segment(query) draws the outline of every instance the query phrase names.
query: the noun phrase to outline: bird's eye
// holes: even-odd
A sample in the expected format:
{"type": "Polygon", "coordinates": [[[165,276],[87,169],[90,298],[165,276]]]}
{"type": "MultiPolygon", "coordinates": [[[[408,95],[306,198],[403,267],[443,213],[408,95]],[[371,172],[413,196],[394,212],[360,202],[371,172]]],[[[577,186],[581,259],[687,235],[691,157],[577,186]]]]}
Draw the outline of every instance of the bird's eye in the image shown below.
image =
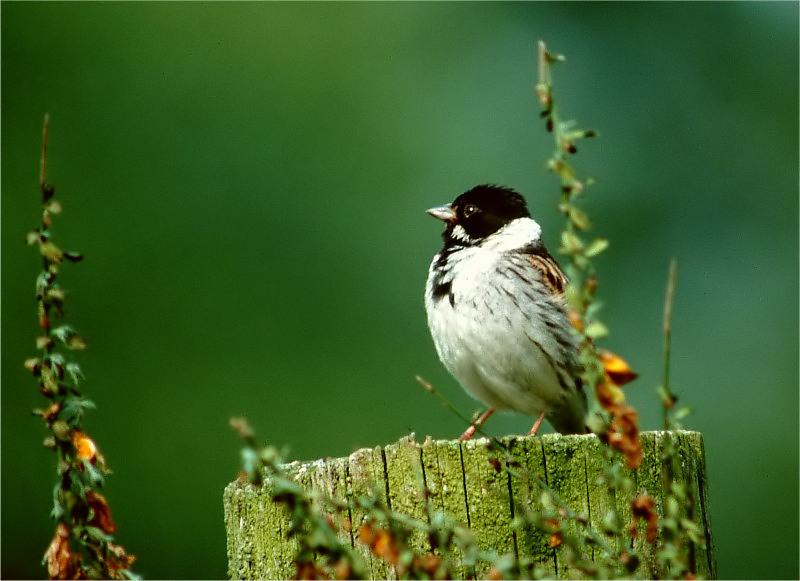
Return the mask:
{"type": "Polygon", "coordinates": [[[473,215],[479,212],[479,208],[473,204],[469,204],[464,207],[463,214],[465,218],[468,218],[473,215]]]}

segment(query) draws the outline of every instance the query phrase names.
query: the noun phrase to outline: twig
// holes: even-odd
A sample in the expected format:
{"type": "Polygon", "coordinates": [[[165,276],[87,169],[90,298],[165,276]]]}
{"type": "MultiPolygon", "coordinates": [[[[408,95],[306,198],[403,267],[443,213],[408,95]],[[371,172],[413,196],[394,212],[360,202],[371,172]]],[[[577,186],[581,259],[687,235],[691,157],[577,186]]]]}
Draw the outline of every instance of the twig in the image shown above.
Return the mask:
{"type": "MultiPolygon", "coordinates": [[[[467,425],[474,425],[474,421],[469,419],[462,413],[443,395],[436,390],[431,383],[417,374],[414,379],[427,391],[437,398],[442,405],[454,414],[467,425]]],[[[486,438],[493,439],[480,426],[475,426],[477,432],[486,438]]]]}
{"type": "Polygon", "coordinates": [[[40,188],[44,189],[46,178],[46,171],[47,149],[49,130],[49,114],[45,114],[43,128],[43,138],[42,155],[40,165],[40,188]]]}
{"type": "Polygon", "coordinates": [[[671,347],[672,319],[675,293],[677,281],[677,261],[673,258],[670,262],[664,303],[662,327],[663,333],[663,353],[664,359],[663,378],[663,382],[659,391],[662,400],[663,410],[664,430],[671,430],[671,426],[670,413],[678,398],[670,391],[670,369],[671,347]]]}

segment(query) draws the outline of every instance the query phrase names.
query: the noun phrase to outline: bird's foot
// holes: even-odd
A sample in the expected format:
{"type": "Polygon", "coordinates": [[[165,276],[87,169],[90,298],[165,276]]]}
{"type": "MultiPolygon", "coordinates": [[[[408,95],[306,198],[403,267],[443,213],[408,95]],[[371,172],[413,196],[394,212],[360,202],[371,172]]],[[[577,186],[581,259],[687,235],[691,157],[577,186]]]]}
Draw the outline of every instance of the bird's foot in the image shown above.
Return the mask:
{"type": "Polygon", "coordinates": [[[536,436],[540,427],[542,421],[548,410],[544,409],[540,413],[528,434],[528,436],[536,436]]]}
{"type": "Polygon", "coordinates": [[[461,442],[470,440],[474,435],[478,427],[483,425],[488,418],[494,413],[494,409],[488,409],[471,424],[464,432],[459,438],[460,443],[461,442]]]}

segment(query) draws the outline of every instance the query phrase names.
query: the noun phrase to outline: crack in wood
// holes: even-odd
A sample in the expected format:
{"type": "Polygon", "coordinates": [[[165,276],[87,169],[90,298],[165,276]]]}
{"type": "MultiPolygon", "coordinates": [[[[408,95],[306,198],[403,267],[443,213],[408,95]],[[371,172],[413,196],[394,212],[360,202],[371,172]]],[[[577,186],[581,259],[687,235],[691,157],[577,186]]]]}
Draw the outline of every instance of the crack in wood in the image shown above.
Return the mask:
{"type": "Polygon", "coordinates": [[[465,510],[468,528],[472,528],[470,516],[469,499],[466,480],[466,471],[464,462],[463,449],[463,444],[459,442],[459,448],[462,482],[463,492],[464,494],[465,510]]]}
{"type": "MultiPolygon", "coordinates": [[[[592,505],[590,493],[589,480],[589,474],[588,461],[585,452],[583,456],[584,464],[585,483],[586,497],[586,504],[587,508],[588,518],[587,522],[589,527],[592,527],[592,505]]],[[[595,563],[595,550],[593,546],[591,549],[591,561],[595,563]]]]}
{"type": "MultiPolygon", "coordinates": [[[[543,440],[540,440],[539,444],[541,448],[542,460],[542,465],[545,483],[549,488],[550,485],[548,475],[547,460],[547,456],[544,445],[543,440]]],[[[552,558],[553,560],[555,577],[558,578],[558,560],[556,550],[552,548],[552,558]]]]}
{"type": "Polygon", "coordinates": [[[384,482],[387,507],[391,512],[392,508],[390,495],[389,476],[387,462],[385,451],[384,447],[379,447],[382,461],[384,482]]]}
{"type": "Polygon", "coordinates": [[[350,472],[349,462],[344,465],[345,473],[345,494],[347,502],[347,517],[349,525],[348,530],[350,538],[350,542],[351,548],[355,549],[356,546],[354,534],[354,530],[355,526],[353,521],[352,506],[352,499],[354,495],[352,488],[352,480],[350,472]]]}
{"type": "MultiPolygon", "coordinates": [[[[515,514],[515,499],[512,486],[512,481],[511,474],[506,460],[505,467],[509,499],[510,521],[512,523],[514,522],[515,514]]],[[[519,553],[517,533],[513,526],[511,530],[512,536],[515,559],[519,560],[519,553]]],[[[513,458],[513,441],[508,448],[508,452],[513,458]]]]}

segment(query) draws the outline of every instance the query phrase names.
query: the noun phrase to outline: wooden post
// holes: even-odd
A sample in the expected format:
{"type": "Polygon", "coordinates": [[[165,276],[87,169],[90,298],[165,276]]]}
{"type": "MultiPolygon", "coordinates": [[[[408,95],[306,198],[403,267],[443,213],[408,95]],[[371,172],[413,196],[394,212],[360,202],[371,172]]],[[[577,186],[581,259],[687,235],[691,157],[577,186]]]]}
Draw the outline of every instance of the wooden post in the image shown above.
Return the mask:
{"type": "MultiPolygon", "coordinates": [[[[286,465],[295,480],[304,487],[313,487],[342,500],[372,488],[391,509],[425,521],[428,516],[423,488],[427,487],[434,512],[439,509],[470,528],[481,547],[532,558],[555,577],[566,579],[580,575],[562,562],[560,550],[551,548],[544,532],[512,529],[513,513],[520,502],[539,502],[537,494],[528,494],[528,485],[499,466],[486,438],[467,442],[427,440],[420,444],[410,436],[388,446],[357,450],[348,457],[286,465]]],[[[699,577],[715,578],[715,565],[712,550],[703,436],[697,432],[642,432],[644,460],[633,474],[635,489],[614,493],[596,480],[603,467],[602,445],[594,434],[569,436],[550,434],[540,437],[509,437],[502,439],[522,468],[536,474],[576,512],[599,521],[610,506],[615,505],[626,527],[632,518],[631,500],[645,490],[655,499],[658,514],[663,516],[665,495],[661,452],[671,440],[677,451],[680,469],[673,477],[694,491],[692,512],[696,523],[705,531],[706,545],[686,548],[699,577]]],[[[289,523],[284,507],[273,503],[267,489],[236,480],[225,488],[224,501],[230,578],[246,579],[286,579],[296,574],[292,561],[296,544],[285,536],[289,523]]],[[[340,533],[363,555],[371,579],[397,578],[393,568],[353,541],[364,518],[354,507],[351,513],[353,531],[340,533]]],[[[639,534],[634,547],[646,558],[632,576],[645,578],[650,572],[645,563],[652,555],[652,546],[639,534]]],[[[488,571],[479,567],[475,571],[462,567],[458,573],[464,577],[485,577],[488,571]]],[[[429,550],[426,538],[412,539],[420,550],[429,550]]]]}

